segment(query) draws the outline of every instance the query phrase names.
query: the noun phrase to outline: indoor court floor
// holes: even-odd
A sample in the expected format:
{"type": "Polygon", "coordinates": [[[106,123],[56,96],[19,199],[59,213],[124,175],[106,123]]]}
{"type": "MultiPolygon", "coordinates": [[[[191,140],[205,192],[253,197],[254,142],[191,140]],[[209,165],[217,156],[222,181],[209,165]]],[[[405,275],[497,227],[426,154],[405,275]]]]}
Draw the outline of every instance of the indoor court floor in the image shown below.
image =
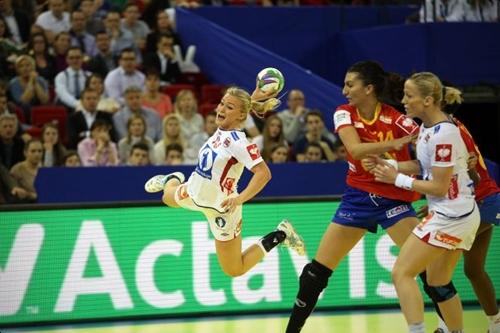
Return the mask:
{"type": "MultiPolygon", "coordinates": [[[[207,318],[183,320],[157,320],[87,324],[67,326],[56,326],[33,328],[21,328],[1,330],[2,333],[18,333],[23,332],[38,333],[213,333],[278,333],[286,331],[287,316],[282,316],[246,316],[226,318],[220,317],[212,319],[207,318]]],[[[383,333],[407,332],[407,327],[402,314],[398,309],[393,311],[341,312],[323,312],[314,314],[308,321],[302,332],[307,333],[383,333]]],[[[483,312],[478,309],[467,309],[464,313],[465,333],[487,333],[487,320],[483,312]]],[[[436,316],[431,312],[426,312],[425,317],[427,328],[426,332],[432,333],[437,322],[436,316]]]]}

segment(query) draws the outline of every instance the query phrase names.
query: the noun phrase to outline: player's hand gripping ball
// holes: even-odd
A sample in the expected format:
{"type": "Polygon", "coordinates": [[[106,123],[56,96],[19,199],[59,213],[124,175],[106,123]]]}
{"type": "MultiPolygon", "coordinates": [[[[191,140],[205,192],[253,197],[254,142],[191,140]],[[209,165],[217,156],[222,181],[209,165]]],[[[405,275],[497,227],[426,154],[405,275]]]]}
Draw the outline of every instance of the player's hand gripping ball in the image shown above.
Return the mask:
{"type": "Polygon", "coordinates": [[[262,92],[267,93],[279,93],[283,89],[284,85],[284,78],[282,73],[276,68],[269,67],[265,68],[258,73],[256,78],[257,82],[257,86],[262,92]]]}

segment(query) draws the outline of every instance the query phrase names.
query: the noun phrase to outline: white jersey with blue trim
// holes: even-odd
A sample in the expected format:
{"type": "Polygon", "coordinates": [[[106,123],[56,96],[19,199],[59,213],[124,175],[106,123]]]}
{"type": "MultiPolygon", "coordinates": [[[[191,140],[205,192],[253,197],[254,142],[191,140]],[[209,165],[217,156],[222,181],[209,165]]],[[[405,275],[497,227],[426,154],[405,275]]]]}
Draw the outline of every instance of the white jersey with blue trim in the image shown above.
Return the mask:
{"type": "Polygon", "coordinates": [[[206,142],[199,151],[198,158],[198,163],[195,170],[188,180],[187,192],[196,205],[203,207],[213,208],[221,212],[223,211],[220,206],[223,200],[230,195],[237,194],[237,184],[245,167],[250,170],[256,165],[263,161],[258,148],[256,144],[248,141],[244,132],[240,130],[233,130],[227,131],[219,128],[206,142]]]}
{"type": "Polygon", "coordinates": [[[468,152],[464,142],[460,134],[459,128],[454,124],[450,122],[441,122],[428,128],[421,126],[417,143],[417,158],[421,165],[423,180],[432,180],[432,167],[449,167],[453,166],[453,174],[447,195],[443,197],[439,197],[428,195],[426,196],[430,210],[435,211],[442,215],[453,218],[462,216],[471,212],[474,207],[474,188],[473,183],[468,174],[467,169],[468,152]]]}

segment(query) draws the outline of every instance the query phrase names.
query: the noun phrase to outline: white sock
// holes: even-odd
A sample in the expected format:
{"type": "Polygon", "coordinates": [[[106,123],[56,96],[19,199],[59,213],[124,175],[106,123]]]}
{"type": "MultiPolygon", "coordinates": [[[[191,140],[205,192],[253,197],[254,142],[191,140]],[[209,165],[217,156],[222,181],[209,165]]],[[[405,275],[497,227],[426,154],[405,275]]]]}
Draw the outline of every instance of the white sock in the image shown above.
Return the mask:
{"type": "Polygon", "coordinates": [[[449,333],[449,331],[446,325],[446,324],[443,319],[439,316],[438,317],[438,328],[442,329],[443,331],[443,333],[449,333]]]}
{"type": "Polygon", "coordinates": [[[409,333],[425,333],[425,327],[423,321],[422,323],[414,324],[412,324],[408,325],[409,333]]]}
{"type": "Polygon", "coordinates": [[[494,323],[495,321],[500,319],[500,310],[496,315],[488,316],[488,317],[490,321],[490,323],[494,323]]]}

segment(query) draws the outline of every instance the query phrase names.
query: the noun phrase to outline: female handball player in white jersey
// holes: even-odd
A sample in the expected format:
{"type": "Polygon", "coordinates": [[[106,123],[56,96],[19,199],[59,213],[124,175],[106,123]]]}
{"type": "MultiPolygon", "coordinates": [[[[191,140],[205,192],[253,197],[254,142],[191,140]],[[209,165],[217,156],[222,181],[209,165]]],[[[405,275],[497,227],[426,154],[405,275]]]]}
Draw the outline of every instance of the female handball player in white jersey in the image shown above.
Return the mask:
{"type": "Polygon", "coordinates": [[[280,244],[291,248],[301,255],[305,255],[304,242],[287,220],[282,221],[276,229],[265,236],[257,243],[242,252],[241,226],[242,222],[242,205],[260,192],[271,178],[270,170],[260,155],[258,147],[248,141],[242,127],[250,111],[263,115],[278,105],[279,101],[273,97],[277,94],[267,94],[256,88],[251,97],[244,89],[233,87],[228,89],[216,109],[218,129],[200,149],[196,168],[187,181],[182,173],[176,172],[166,175],[157,175],[148,180],[144,187],[147,192],[158,192],[163,190],[163,202],[170,207],[178,207],[201,212],[205,215],[215,238],[216,251],[221,268],[227,275],[235,277],[244,274],[259,262],[265,254],[280,244]],[[237,190],[237,185],[244,168],[250,169],[253,175],[248,185],[240,194],[237,190]]]}
{"type": "MultiPolygon", "coordinates": [[[[422,124],[417,141],[417,160],[397,163],[396,168],[380,159],[377,166],[373,170],[377,181],[394,184],[398,187],[426,194],[430,213],[413,231],[404,244],[394,266],[392,276],[400,302],[401,307],[409,327],[409,333],[424,333],[424,303],[415,278],[422,271],[427,270],[427,283],[436,286],[445,286],[450,282],[453,272],[462,252],[471,248],[480,221],[479,210],[475,202],[473,182],[468,174],[467,163],[469,155],[459,129],[441,109],[442,102],[453,103],[461,92],[448,86],[443,97],[443,86],[438,77],[431,73],[424,72],[414,74],[405,82],[403,103],[409,117],[422,119],[422,124]],[[414,179],[408,175],[422,175],[422,180],[414,179]]],[[[460,299],[454,290],[453,295],[438,295],[448,299],[438,304],[443,314],[447,313],[444,319],[450,331],[458,333],[463,332],[463,322],[460,299]],[[442,311],[451,307],[454,311],[442,311]]]]}

